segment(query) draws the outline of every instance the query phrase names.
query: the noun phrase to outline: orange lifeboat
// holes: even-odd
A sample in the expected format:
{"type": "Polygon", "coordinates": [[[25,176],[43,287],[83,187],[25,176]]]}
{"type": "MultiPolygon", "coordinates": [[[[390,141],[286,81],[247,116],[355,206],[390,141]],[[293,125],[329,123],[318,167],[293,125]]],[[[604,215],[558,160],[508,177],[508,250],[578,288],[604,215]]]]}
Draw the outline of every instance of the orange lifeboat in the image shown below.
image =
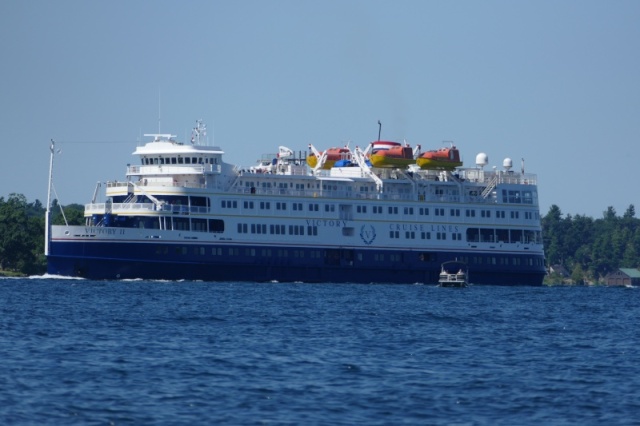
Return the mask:
{"type": "Polygon", "coordinates": [[[376,141],[372,143],[371,152],[369,159],[373,167],[390,168],[403,168],[415,163],[412,147],[404,146],[398,142],[384,141],[376,141]]]}
{"type": "MultiPolygon", "coordinates": [[[[334,166],[337,161],[344,160],[351,160],[351,151],[345,147],[341,148],[337,148],[333,147],[326,150],[326,157],[323,164],[321,168],[326,170],[330,169],[334,166]]],[[[323,154],[323,152],[318,152],[316,156],[316,153],[311,153],[307,156],[306,161],[310,168],[314,168],[316,167],[320,158],[323,154]]]]}
{"type": "Polygon", "coordinates": [[[427,151],[421,154],[416,161],[417,165],[422,169],[433,169],[452,170],[463,165],[460,159],[459,151],[453,144],[451,147],[443,148],[436,150],[427,151]]]}

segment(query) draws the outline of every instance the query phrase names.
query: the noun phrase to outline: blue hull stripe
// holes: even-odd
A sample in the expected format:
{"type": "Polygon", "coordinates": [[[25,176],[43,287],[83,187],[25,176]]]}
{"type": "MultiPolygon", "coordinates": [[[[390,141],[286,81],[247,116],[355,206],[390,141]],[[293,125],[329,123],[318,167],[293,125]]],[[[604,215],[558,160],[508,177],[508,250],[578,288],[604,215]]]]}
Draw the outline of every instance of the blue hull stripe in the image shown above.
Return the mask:
{"type": "Polygon", "coordinates": [[[541,285],[545,274],[543,255],[492,253],[488,254],[446,253],[425,250],[401,252],[388,250],[330,249],[240,246],[216,245],[189,245],[105,242],[100,243],[64,242],[52,241],[48,261],[48,272],[52,274],[84,277],[90,279],[156,279],[179,280],[283,282],[296,281],[314,283],[324,282],[385,283],[414,283],[437,284],[441,263],[458,258],[466,260],[469,268],[469,282],[473,284],[516,285],[541,285]]]}

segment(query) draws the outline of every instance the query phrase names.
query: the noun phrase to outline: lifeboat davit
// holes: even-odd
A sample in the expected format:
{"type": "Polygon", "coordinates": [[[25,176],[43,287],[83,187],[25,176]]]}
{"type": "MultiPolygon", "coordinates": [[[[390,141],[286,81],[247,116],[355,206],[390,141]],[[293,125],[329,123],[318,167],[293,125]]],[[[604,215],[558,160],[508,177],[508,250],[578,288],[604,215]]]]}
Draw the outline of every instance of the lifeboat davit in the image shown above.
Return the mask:
{"type": "Polygon", "coordinates": [[[459,151],[453,144],[452,146],[435,150],[426,151],[419,156],[416,161],[417,165],[422,169],[431,169],[452,170],[463,165],[460,159],[459,151]]]}
{"type": "MultiPolygon", "coordinates": [[[[351,160],[351,152],[348,147],[338,148],[333,147],[326,150],[326,157],[324,163],[321,167],[321,169],[329,170],[333,167],[337,161],[344,160],[351,160]]],[[[314,168],[318,165],[319,158],[316,154],[310,153],[306,159],[307,164],[312,168],[314,168]]],[[[323,152],[319,152],[320,157],[323,157],[323,152]]]]}
{"type": "Polygon", "coordinates": [[[384,141],[374,141],[372,145],[371,153],[369,159],[373,167],[388,168],[404,168],[415,163],[412,147],[404,146],[398,142],[384,141]]]}

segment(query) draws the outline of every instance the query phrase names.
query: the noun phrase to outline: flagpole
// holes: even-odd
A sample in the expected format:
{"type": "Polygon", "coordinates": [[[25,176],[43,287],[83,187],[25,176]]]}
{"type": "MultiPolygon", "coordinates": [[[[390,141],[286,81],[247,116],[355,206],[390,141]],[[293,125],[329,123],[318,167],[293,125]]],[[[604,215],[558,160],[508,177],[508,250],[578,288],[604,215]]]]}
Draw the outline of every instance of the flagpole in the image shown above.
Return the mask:
{"type": "Polygon", "coordinates": [[[50,157],[49,178],[48,182],[47,205],[45,217],[45,243],[44,252],[45,256],[49,256],[50,230],[50,216],[51,198],[52,182],[53,164],[55,148],[55,141],[51,138],[50,153],[50,157]]]}

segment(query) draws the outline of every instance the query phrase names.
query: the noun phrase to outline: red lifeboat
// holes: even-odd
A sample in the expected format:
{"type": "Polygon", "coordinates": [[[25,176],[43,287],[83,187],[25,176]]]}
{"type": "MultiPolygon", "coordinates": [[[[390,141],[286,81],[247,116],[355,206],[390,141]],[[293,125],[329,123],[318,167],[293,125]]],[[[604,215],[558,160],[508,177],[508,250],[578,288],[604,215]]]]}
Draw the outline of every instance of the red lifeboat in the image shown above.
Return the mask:
{"type": "MultiPolygon", "coordinates": [[[[344,160],[351,160],[351,152],[348,147],[338,148],[334,147],[326,150],[326,157],[323,164],[321,168],[326,170],[330,169],[334,166],[337,161],[344,160]]],[[[306,159],[307,164],[312,168],[316,167],[320,158],[318,158],[323,156],[323,152],[318,152],[319,156],[314,153],[309,154],[306,159]]]]}
{"type": "Polygon", "coordinates": [[[404,146],[398,142],[386,141],[374,141],[372,145],[371,153],[369,159],[373,167],[390,168],[404,168],[415,162],[412,148],[408,146],[404,146]]]}
{"type": "Polygon", "coordinates": [[[435,150],[426,151],[417,158],[416,163],[422,169],[431,169],[452,170],[463,165],[460,159],[459,151],[453,144],[452,146],[435,150]]]}

